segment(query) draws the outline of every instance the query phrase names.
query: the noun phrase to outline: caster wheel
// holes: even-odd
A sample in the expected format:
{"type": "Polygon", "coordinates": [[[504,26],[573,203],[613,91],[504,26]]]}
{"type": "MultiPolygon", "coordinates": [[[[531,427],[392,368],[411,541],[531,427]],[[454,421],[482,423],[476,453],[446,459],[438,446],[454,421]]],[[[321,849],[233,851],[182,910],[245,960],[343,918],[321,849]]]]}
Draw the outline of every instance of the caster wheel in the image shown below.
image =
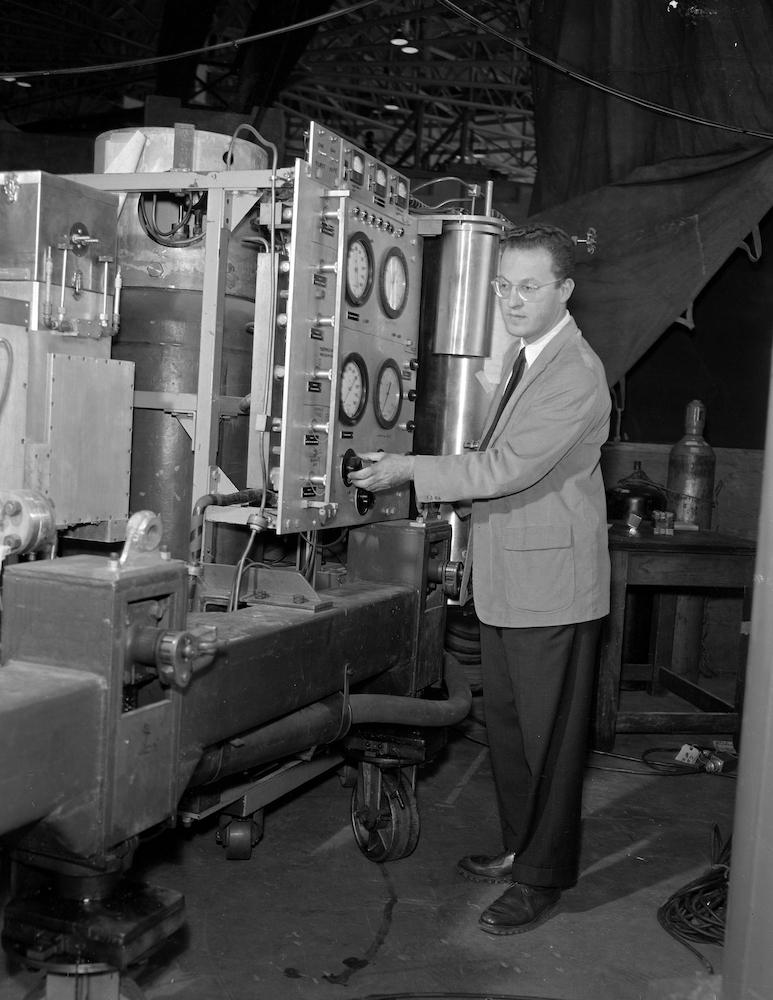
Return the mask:
{"type": "Polygon", "coordinates": [[[402,770],[380,771],[373,766],[365,765],[363,778],[353,790],[351,805],[352,826],[356,842],[364,855],[374,862],[381,863],[400,859],[409,856],[414,850],[419,840],[420,824],[415,794],[410,782],[402,770]]]}
{"type": "Polygon", "coordinates": [[[260,838],[260,828],[251,818],[239,819],[234,818],[220,828],[218,834],[218,838],[224,847],[227,860],[250,860],[253,846],[260,838]]]}

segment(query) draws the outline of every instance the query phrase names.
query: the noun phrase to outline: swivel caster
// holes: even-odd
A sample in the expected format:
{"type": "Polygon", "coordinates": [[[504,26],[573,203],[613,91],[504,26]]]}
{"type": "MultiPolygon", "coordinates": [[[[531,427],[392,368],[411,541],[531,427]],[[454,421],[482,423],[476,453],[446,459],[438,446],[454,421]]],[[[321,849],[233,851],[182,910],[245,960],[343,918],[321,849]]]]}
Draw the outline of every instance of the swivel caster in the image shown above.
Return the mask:
{"type": "Polygon", "coordinates": [[[227,860],[250,860],[253,848],[260,840],[263,830],[262,809],[247,818],[233,817],[227,814],[221,814],[219,818],[219,828],[215,839],[224,846],[227,860]]]}
{"type": "Polygon", "coordinates": [[[378,863],[396,860],[409,856],[414,850],[419,840],[420,823],[415,793],[406,771],[398,768],[382,769],[373,764],[364,762],[360,764],[357,783],[352,793],[351,808],[352,825],[355,839],[362,853],[371,860],[378,863]]]}

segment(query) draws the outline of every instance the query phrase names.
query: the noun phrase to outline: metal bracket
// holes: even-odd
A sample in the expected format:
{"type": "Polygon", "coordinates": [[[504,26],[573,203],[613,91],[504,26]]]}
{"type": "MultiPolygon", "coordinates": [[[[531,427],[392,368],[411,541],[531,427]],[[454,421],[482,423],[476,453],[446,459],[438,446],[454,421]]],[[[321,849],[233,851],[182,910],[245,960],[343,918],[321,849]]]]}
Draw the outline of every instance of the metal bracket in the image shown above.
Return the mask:
{"type": "Polygon", "coordinates": [[[585,238],[575,237],[571,238],[576,245],[585,244],[586,246],[587,253],[592,254],[594,253],[597,245],[596,232],[595,228],[588,228],[585,238]]]}

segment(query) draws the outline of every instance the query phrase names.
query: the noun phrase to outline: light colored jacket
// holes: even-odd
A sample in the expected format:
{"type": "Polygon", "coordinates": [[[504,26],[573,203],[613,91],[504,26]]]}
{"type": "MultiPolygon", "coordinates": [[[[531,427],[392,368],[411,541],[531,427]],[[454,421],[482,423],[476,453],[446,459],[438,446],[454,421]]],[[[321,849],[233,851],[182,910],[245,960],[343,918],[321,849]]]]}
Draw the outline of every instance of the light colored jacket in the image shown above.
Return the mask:
{"type": "MultiPolygon", "coordinates": [[[[572,320],[545,346],[513,392],[485,451],[438,457],[416,456],[414,470],[415,497],[421,503],[473,500],[472,559],[475,609],[479,619],[490,626],[513,627],[560,625],[596,619],[608,614],[610,577],[605,492],[600,466],[600,448],[608,437],[611,402],[603,366],[572,320]]],[[[496,413],[505,378],[493,398],[483,433],[496,413]]],[[[516,340],[507,353],[502,371],[508,373],[519,348],[516,340]]],[[[472,558],[468,549],[467,572],[472,558]]]]}

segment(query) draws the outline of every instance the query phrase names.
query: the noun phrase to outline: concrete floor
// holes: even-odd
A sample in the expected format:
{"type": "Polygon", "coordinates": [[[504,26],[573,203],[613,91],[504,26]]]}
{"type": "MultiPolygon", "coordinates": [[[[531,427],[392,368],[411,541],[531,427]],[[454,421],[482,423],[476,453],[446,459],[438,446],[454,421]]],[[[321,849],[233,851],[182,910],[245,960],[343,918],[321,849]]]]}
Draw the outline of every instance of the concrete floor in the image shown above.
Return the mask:
{"type": "MultiPolygon", "coordinates": [[[[488,751],[454,731],[442,756],[421,771],[418,796],[422,826],[418,847],[409,858],[379,866],[366,859],[355,844],[349,821],[349,793],[333,772],[266,808],[265,836],[249,861],[227,861],[215,840],[216,820],[166,833],[140,850],[135,868],[139,877],[186,893],[187,926],[134,975],[150,1000],[319,1000],[427,994],[437,997],[535,997],[562,1000],[659,1000],[673,997],[715,1000],[719,979],[709,976],[698,960],[659,926],[655,912],[668,896],[708,869],[714,824],[725,838],[731,830],[735,781],[706,774],[674,778],[611,772],[595,768],[638,768],[631,762],[591,754],[585,784],[581,877],[576,888],[564,894],[555,917],[529,934],[495,938],[477,929],[478,915],[503,890],[467,881],[456,873],[456,861],[466,853],[496,853],[501,849],[488,751]]],[[[0,1000],[20,1000],[34,987],[37,975],[0,959],[0,1000]]],[[[682,742],[709,742],[707,737],[620,735],[614,752],[638,757],[647,746],[679,747],[682,742]]],[[[718,973],[722,971],[722,948],[698,945],[718,973]]],[[[485,731],[469,720],[463,728],[473,738],[485,738],[485,731]]]]}

